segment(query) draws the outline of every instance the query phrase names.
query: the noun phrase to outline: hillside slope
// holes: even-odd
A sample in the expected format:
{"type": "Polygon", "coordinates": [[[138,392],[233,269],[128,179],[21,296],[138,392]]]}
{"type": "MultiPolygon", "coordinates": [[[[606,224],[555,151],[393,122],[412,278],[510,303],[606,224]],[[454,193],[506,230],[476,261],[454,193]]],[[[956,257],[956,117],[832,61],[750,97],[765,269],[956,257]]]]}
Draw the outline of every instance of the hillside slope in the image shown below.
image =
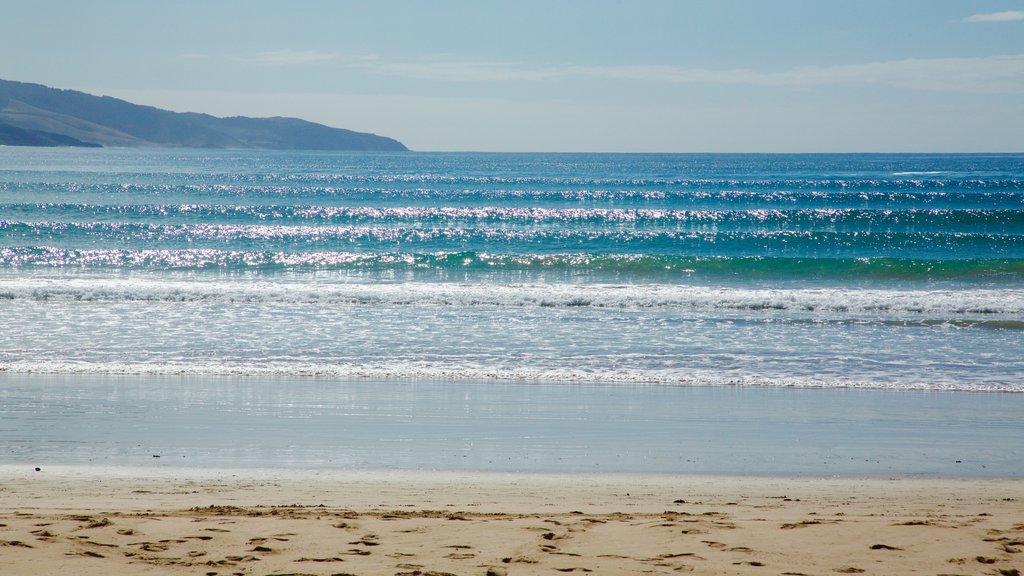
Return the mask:
{"type": "Polygon", "coordinates": [[[42,85],[0,80],[0,144],[25,145],[157,146],[168,147],[403,151],[408,149],[397,140],[372,134],[331,127],[294,118],[257,118],[239,117],[221,118],[199,113],[180,113],[130,103],[116,98],[96,96],[76,91],[50,88],[42,85]]]}

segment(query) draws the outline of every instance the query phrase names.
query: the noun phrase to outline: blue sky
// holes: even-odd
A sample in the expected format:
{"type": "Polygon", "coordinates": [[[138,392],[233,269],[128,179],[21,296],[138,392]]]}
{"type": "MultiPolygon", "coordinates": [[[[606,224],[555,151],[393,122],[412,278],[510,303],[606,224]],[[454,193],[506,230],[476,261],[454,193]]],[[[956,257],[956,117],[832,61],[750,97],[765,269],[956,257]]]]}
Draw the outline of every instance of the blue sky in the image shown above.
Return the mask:
{"type": "Polygon", "coordinates": [[[36,0],[5,3],[0,78],[81,90],[175,110],[227,115],[296,116],[330,125],[394,136],[416,150],[768,152],[845,151],[1024,151],[1024,0],[695,0],[339,1],[240,1],[36,0]]]}

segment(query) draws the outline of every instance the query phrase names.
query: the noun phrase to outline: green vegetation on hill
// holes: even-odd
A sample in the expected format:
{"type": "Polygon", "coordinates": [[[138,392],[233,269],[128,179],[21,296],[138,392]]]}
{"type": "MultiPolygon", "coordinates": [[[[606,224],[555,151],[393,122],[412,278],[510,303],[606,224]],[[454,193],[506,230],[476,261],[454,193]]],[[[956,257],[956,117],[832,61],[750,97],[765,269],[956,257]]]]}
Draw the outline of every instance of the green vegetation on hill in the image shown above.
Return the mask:
{"type": "Polygon", "coordinates": [[[397,140],[372,134],[330,127],[294,118],[256,118],[240,117],[222,118],[196,113],[180,113],[135,104],[109,97],[100,97],[76,91],[50,88],[42,85],[0,80],[0,144],[68,146],[160,146],[169,147],[401,151],[408,149],[397,140]]]}
{"type": "Polygon", "coordinates": [[[87,143],[65,135],[35,130],[26,130],[0,122],[0,144],[18,146],[36,146],[40,147],[59,146],[90,147],[99,147],[99,144],[87,143]]]}

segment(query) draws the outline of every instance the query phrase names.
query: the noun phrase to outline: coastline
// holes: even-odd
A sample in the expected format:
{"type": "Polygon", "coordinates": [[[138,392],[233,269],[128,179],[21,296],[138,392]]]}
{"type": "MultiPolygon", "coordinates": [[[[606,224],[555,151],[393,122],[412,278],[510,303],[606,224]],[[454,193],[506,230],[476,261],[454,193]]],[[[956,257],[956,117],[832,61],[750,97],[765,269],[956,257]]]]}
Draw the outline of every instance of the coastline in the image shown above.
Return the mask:
{"type": "Polygon", "coordinates": [[[0,235],[0,442],[0,574],[90,574],[495,576],[556,573],[897,574],[1020,576],[1024,554],[1024,363],[1019,344],[1024,322],[1024,158],[977,155],[616,155],[330,154],[307,152],[48,150],[0,157],[0,198],[10,215],[0,235]]]}
{"type": "Polygon", "coordinates": [[[0,465],[0,536],[5,564],[14,574],[67,572],[79,574],[195,573],[410,574],[542,574],[562,572],[752,574],[903,573],[1012,574],[1019,569],[1024,537],[1024,480],[987,478],[863,478],[590,473],[544,474],[420,471],[236,470],[61,466],[33,467],[0,465]]]}

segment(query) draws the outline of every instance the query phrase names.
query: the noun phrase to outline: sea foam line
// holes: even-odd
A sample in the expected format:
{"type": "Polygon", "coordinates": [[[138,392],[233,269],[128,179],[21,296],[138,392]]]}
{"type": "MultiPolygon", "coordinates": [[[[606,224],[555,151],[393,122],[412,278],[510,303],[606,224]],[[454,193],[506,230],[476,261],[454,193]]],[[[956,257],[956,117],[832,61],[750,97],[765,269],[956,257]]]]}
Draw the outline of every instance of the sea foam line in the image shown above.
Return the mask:
{"type": "Polygon", "coordinates": [[[546,283],[368,282],[346,282],[239,280],[219,280],[131,278],[0,277],[0,300],[115,302],[172,302],[340,305],[384,305],[490,307],[584,307],[622,309],[662,309],[672,311],[704,311],[789,312],[846,316],[936,318],[1024,321],[1024,289],[951,289],[947,290],[828,288],[753,288],[657,284],[546,283]]]}
{"type": "Polygon", "coordinates": [[[494,368],[470,364],[464,365],[417,363],[321,363],[254,361],[236,363],[179,361],[147,362],[101,362],[46,360],[0,362],[0,374],[25,374],[143,376],[218,376],[272,378],[324,378],[344,380],[417,381],[477,381],[567,384],[759,387],[823,389],[863,389],[1024,393],[1024,383],[966,383],[952,379],[881,381],[803,377],[776,378],[753,375],[740,375],[700,370],[608,368],[591,369],[553,367],[541,368],[523,366],[494,368]]]}

